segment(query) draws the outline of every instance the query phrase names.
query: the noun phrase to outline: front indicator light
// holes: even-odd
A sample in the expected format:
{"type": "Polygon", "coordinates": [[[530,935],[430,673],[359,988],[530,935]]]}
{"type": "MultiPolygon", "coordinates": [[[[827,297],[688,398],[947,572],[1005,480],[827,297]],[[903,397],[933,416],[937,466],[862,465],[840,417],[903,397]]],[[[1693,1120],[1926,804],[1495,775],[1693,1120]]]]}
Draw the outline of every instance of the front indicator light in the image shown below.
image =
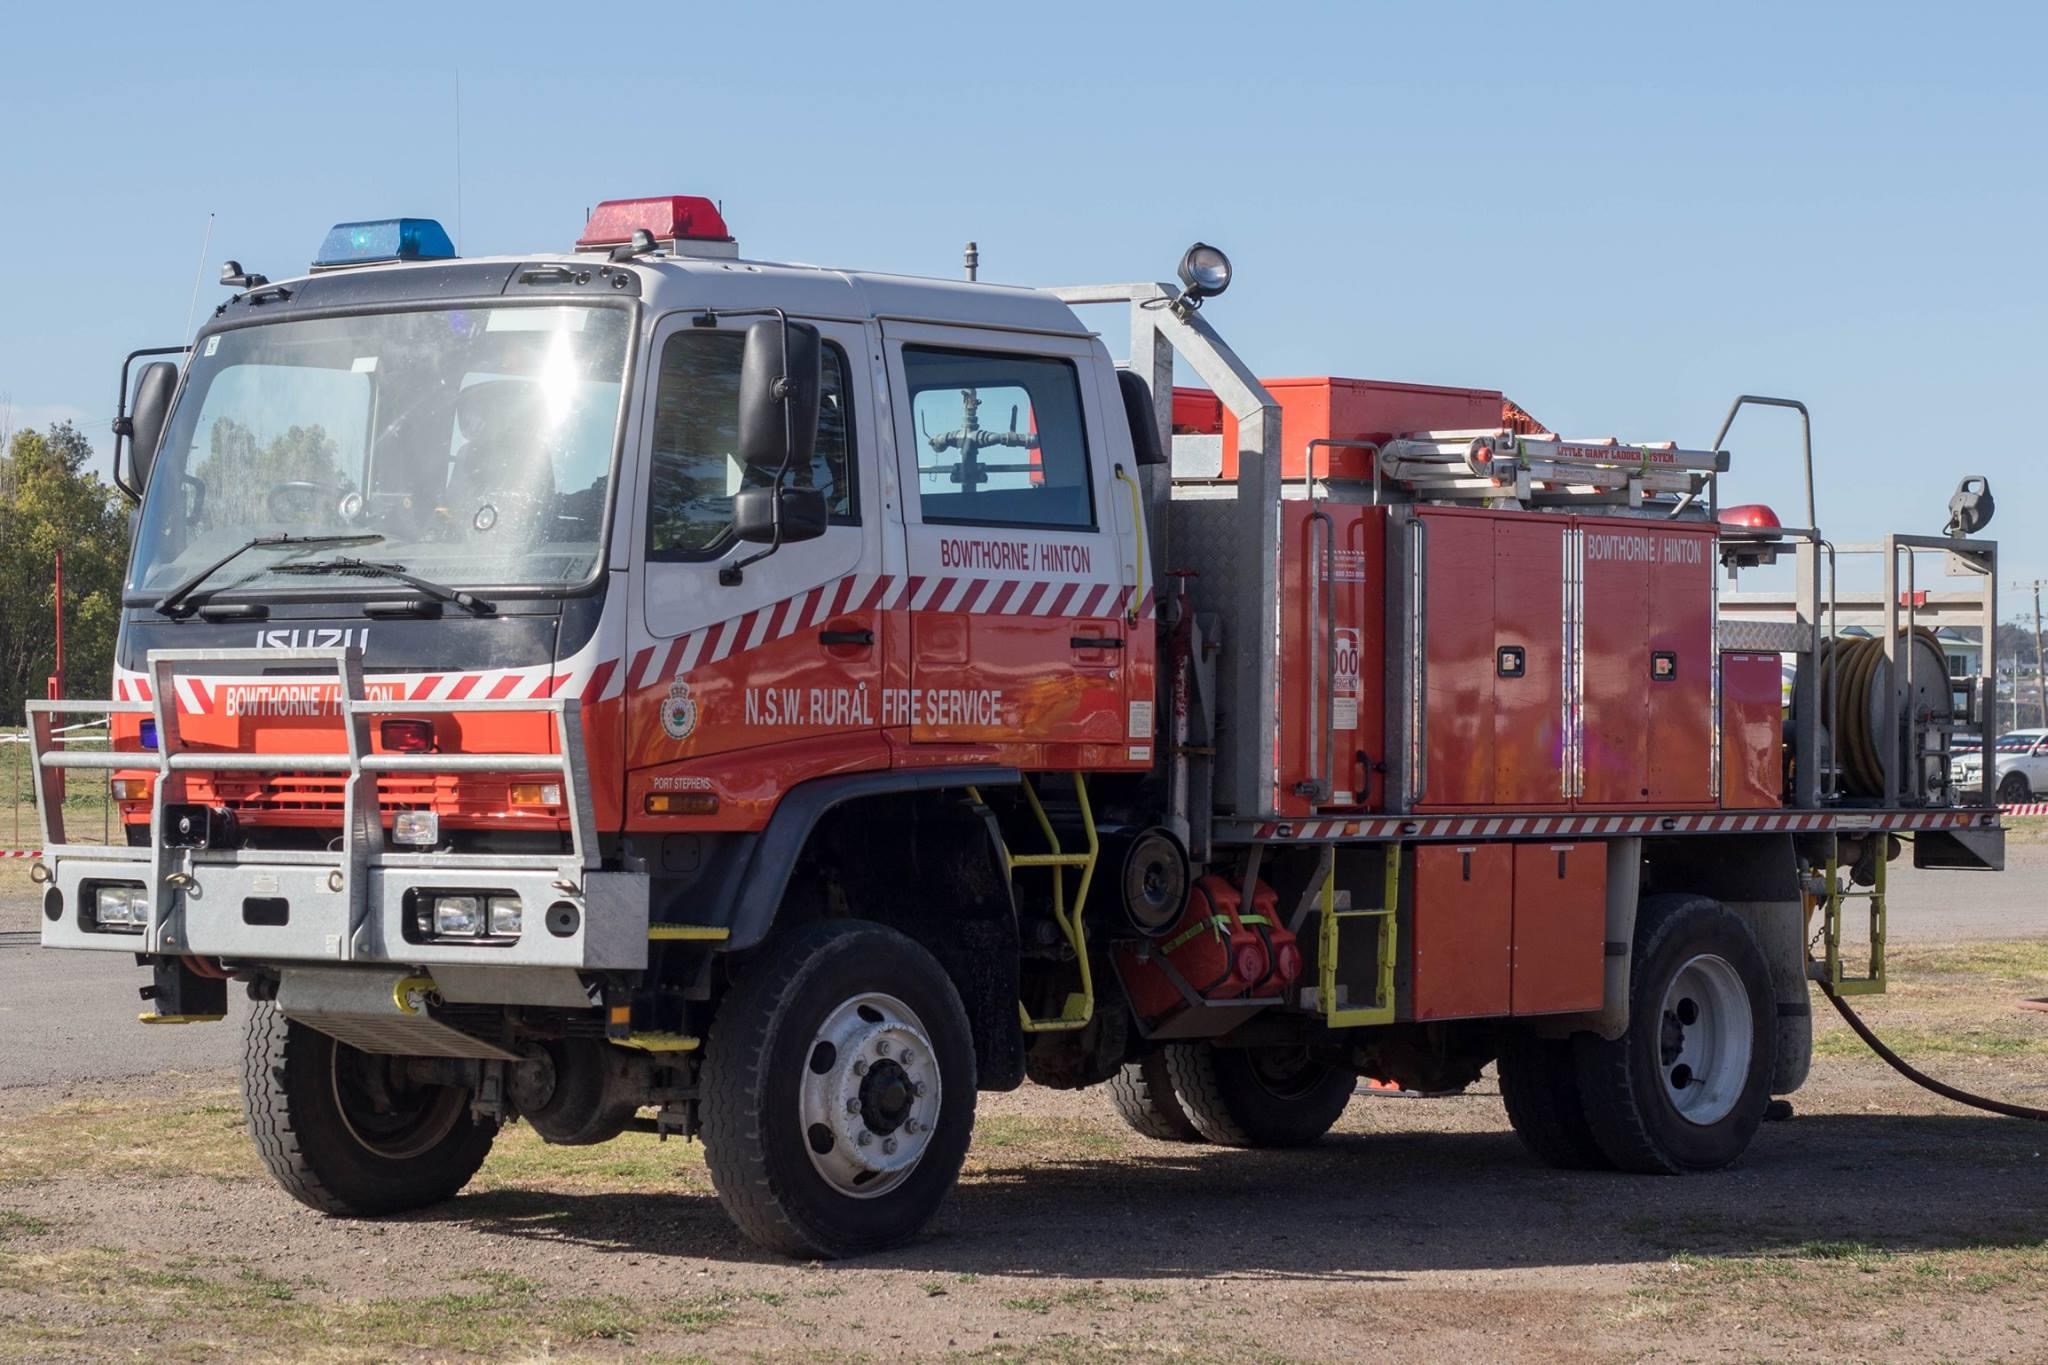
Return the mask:
{"type": "Polygon", "coordinates": [[[431,846],[438,841],[438,815],[432,811],[402,811],[394,816],[392,838],[395,843],[417,846],[431,846]]]}
{"type": "Polygon", "coordinates": [[[509,787],[509,804],[516,806],[560,806],[562,799],[562,791],[559,784],[517,783],[509,787]]]}
{"type": "Polygon", "coordinates": [[[151,796],[152,783],[150,778],[112,778],[110,785],[113,799],[120,802],[140,802],[149,800],[151,796]]]}
{"type": "Polygon", "coordinates": [[[649,814],[709,815],[718,813],[720,807],[719,798],[712,793],[649,793],[644,798],[644,810],[649,814]]]}
{"type": "Polygon", "coordinates": [[[488,932],[491,936],[516,937],[521,933],[523,924],[522,903],[517,896],[493,896],[488,899],[488,932]]]}
{"type": "Polygon", "coordinates": [[[434,933],[438,936],[476,936],[481,928],[481,905],[478,897],[470,895],[437,897],[433,903],[433,915],[434,933]]]}

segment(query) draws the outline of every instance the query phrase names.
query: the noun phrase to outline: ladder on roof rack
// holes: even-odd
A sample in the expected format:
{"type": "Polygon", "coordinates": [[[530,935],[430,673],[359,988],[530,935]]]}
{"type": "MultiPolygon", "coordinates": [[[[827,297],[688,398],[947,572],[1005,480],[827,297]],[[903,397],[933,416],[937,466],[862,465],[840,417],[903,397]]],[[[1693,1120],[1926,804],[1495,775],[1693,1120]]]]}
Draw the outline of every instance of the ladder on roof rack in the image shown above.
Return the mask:
{"type": "Polygon", "coordinates": [[[1386,442],[1378,455],[1380,473],[1428,497],[1452,500],[1509,498],[1563,502],[1578,500],[1610,502],[1625,493],[1629,506],[1640,506],[1646,496],[1684,497],[1700,494],[1729,463],[1727,452],[1683,449],[1672,443],[1626,444],[1613,438],[1567,439],[1548,432],[1524,436],[1508,430],[1423,431],[1386,442]]]}

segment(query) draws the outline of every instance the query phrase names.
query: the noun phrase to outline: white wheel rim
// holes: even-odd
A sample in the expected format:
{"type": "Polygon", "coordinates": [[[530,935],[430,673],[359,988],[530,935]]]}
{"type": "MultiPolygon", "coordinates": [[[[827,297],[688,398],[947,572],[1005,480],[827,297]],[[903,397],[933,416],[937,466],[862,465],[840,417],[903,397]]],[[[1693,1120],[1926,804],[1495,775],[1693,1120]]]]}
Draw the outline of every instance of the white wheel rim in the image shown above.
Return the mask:
{"type": "Polygon", "coordinates": [[[807,1051],[798,1098],[798,1127],[815,1170],[838,1192],[856,1198],[874,1198],[888,1193],[906,1180],[927,1150],[940,1113],[942,1090],[936,1058],[927,1032],[915,1012],[895,997],[869,992],[844,1001],[824,1017],[807,1051]]]}
{"type": "Polygon", "coordinates": [[[1674,975],[1662,1001],[1658,1038],[1660,1071],[1669,1099],[1680,1116],[1703,1127],[1720,1121],[1733,1110],[1744,1090],[1754,1045],[1749,994],[1738,972],[1724,957],[1702,953],[1688,960],[1674,975]]]}

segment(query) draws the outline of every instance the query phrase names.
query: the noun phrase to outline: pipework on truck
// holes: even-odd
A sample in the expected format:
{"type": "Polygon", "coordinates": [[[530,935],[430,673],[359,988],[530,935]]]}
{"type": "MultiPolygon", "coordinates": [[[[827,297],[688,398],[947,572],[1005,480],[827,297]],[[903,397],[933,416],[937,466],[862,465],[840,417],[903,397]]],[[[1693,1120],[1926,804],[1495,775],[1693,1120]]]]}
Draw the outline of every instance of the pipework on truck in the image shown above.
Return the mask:
{"type": "Polygon", "coordinates": [[[284,1189],[335,1215],[414,1209],[459,1192],[510,1121],[569,1145],[645,1129],[700,1138],[722,1202],[748,1237],[790,1255],[847,1255],[913,1237],[957,1178],[982,1090],[1100,1085],[1135,1130],[1165,1140],[1282,1147],[1321,1138],[1364,1075],[1427,1092],[1460,1090],[1496,1061],[1510,1118],[1533,1152],[1559,1166],[1684,1173],[1733,1162],[1811,1060],[1810,978],[1837,994],[1882,989],[1885,868],[1908,834],[1919,866],[1997,869],[2003,838],[1984,763],[1985,679],[1952,677],[1930,626],[1996,622],[1989,490],[1961,489],[1944,532],[1844,547],[1762,508],[1721,508],[1727,427],[1705,448],[1558,436],[1499,392],[1327,377],[1260,379],[1208,322],[1231,263],[1199,243],[1170,283],[1041,290],[747,261],[710,200],[673,196],[601,204],[572,252],[466,260],[428,219],[340,224],[305,277],[275,282],[229,262],[230,297],[191,341],[122,376],[120,481],[140,501],[111,700],[30,704],[44,827],[42,943],[139,955],[152,970],[145,1022],[219,1020],[235,983],[254,999],[242,1082],[251,1137],[284,1189]],[[59,793],[65,767],[112,769],[126,844],[68,843],[59,793]],[[1863,552],[1887,566],[1882,597],[1838,592],[1836,560],[1863,552]],[[112,753],[66,749],[64,716],[109,715],[112,753]],[[1791,591],[1723,591],[1721,577],[1783,563],[1791,591]],[[1108,308],[1130,332],[1124,368],[1082,319],[1108,308]],[[1940,555],[1972,591],[1920,592],[1915,575],[1940,555]]]}

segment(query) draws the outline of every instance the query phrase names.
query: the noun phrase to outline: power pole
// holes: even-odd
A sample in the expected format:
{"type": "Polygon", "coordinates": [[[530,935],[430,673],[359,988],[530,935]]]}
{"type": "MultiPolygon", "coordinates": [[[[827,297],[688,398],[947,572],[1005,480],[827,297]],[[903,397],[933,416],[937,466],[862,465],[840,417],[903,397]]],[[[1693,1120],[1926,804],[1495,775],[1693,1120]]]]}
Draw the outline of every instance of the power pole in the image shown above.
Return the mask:
{"type": "MultiPolygon", "coordinates": [[[[2015,583],[2013,587],[2032,590],[2034,611],[2034,648],[2036,667],[2036,703],[2039,722],[2044,728],[2048,728],[2048,668],[2044,668],[2044,645],[2042,596],[2043,587],[2048,587],[2048,580],[2037,579],[2029,583],[2015,583]]],[[[2020,697],[2016,659],[2014,674],[2013,700],[2014,708],[2014,727],[2018,726],[2018,709],[2020,697]]]]}

